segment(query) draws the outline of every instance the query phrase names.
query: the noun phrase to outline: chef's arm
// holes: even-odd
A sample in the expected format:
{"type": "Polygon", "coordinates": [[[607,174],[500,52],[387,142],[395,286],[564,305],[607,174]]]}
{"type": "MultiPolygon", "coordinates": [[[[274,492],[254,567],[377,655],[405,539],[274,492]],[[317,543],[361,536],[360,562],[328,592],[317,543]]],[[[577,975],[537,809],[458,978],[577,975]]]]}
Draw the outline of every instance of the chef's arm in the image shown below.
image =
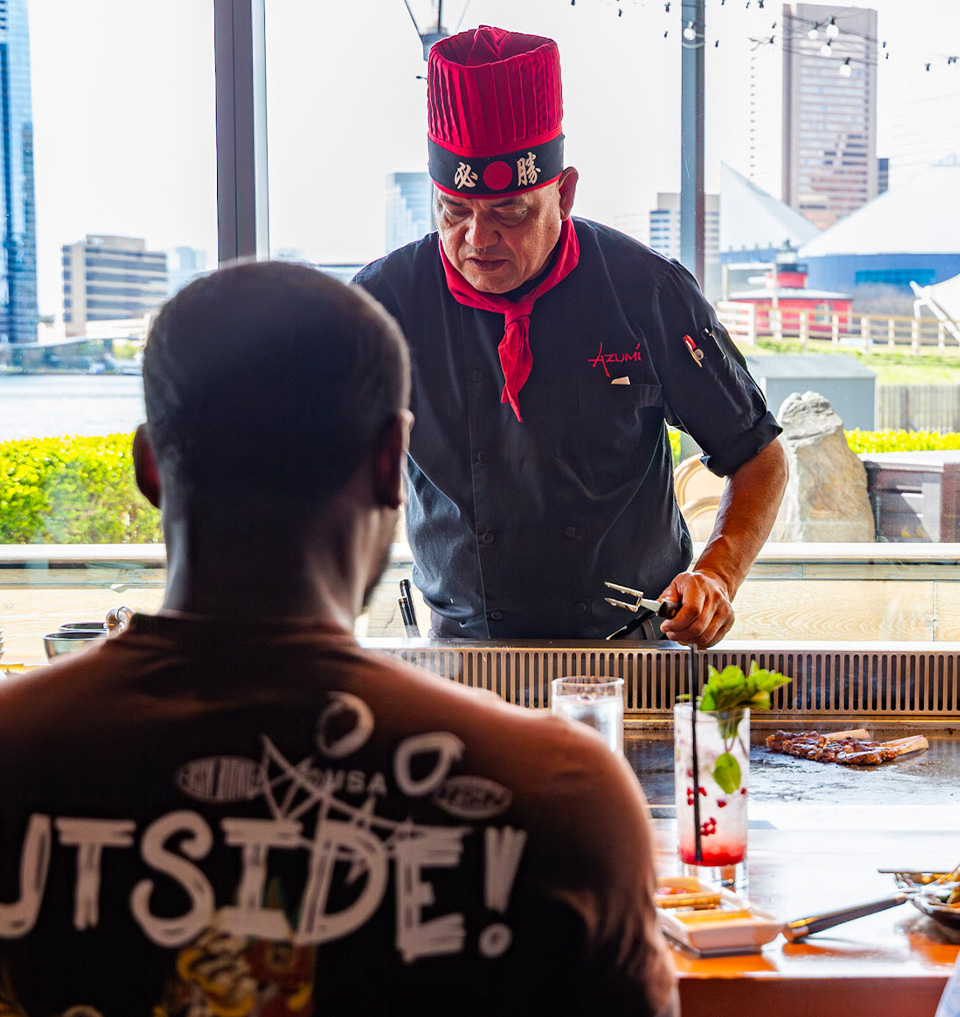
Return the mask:
{"type": "Polygon", "coordinates": [[[714,529],[701,555],[691,569],[677,576],[660,597],[681,603],[681,609],[675,617],[664,621],[660,628],[668,638],[687,644],[693,643],[702,649],[717,643],[733,625],[734,614],[731,602],[753,564],[775,521],[788,477],[787,459],[779,440],[775,439],[756,455],[741,465],[728,479],[720,503],[714,529]]]}

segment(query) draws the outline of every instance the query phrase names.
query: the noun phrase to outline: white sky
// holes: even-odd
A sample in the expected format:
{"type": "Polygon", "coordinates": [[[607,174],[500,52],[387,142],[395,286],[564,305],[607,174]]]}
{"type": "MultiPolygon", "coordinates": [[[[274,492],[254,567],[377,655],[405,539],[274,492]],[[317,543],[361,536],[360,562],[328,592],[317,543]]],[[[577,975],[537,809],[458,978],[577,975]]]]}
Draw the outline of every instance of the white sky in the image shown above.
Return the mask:
{"type": "MultiPolygon", "coordinates": [[[[155,250],[187,244],[217,256],[212,5],[208,0],[30,0],[40,304],[42,314],[60,309],[60,246],[92,232],[144,237],[155,250]]],[[[425,169],[425,69],[420,44],[402,0],[267,0],[269,148],[271,248],[298,248],[314,260],[363,262],[383,254],[385,177],[389,172],[425,169]]],[[[657,0],[469,0],[461,28],[487,23],[557,38],[564,74],[566,161],[582,171],[576,211],[611,224],[618,213],[646,213],[660,191],[679,190],[681,0],[673,0],[669,14],[657,0]]],[[[960,154],[960,63],[947,66],[946,57],[960,53],[960,4],[955,0],[875,0],[881,37],[892,55],[879,66],[879,155],[895,154],[900,126],[909,121],[938,122],[960,154]]],[[[778,36],[782,17],[780,0],[707,0],[707,190],[717,187],[721,159],[746,172],[748,66],[752,37],[778,36]]],[[[444,0],[445,21],[456,29],[464,0],[444,0]]],[[[410,0],[415,12],[429,10],[429,0],[410,0]]]]}

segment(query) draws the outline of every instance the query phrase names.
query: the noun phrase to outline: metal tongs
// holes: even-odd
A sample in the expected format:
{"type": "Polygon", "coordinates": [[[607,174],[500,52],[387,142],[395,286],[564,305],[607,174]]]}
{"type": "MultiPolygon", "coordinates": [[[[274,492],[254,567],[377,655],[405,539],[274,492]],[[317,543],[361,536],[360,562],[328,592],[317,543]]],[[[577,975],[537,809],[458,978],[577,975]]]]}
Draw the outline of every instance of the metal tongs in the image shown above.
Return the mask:
{"type": "Polygon", "coordinates": [[[682,607],[679,603],[667,600],[656,600],[643,597],[643,592],[607,581],[604,585],[611,589],[634,598],[636,603],[630,603],[610,597],[604,598],[606,602],[612,605],[632,612],[639,616],[607,637],[607,639],[622,638],[640,626],[651,614],[664,618],[673,618],[682,607]]]}

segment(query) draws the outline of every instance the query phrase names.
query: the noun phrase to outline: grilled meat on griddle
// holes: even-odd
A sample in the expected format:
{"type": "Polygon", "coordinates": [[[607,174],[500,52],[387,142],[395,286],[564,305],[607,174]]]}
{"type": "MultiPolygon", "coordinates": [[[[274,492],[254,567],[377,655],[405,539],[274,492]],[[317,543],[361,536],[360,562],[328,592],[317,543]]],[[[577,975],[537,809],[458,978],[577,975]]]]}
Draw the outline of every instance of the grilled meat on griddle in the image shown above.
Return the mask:
{"type": "Polygon", "coordinates": [[[837,763],[843,765],[877,765],[928,748],[928,742],[924,736],[913,736],[884,742],[869,740],[869,732],[863,729],[821,735],[818,731],[798,732],[778,731],[766,738],[766,746],[773,751],[826,763],[837,763]]]}

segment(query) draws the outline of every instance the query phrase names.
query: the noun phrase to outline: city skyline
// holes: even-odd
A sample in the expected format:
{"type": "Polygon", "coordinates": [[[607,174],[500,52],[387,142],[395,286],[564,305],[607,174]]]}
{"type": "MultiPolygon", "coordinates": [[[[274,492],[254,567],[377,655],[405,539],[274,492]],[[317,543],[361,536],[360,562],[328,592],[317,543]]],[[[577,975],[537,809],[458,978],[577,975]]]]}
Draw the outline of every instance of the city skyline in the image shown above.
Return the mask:
{"type": "Polygon", "coordinates": [[[38,320],[36,208],[34,182],[34,151],[30,72],[30,51],[25,0],[0,0],[0,94],[2,98],[2,130],[0,144],[3,154],[3,172],[0,178],[0,199],[4,226],[0,271],[0,342],[22,343],[36,341],[38,320]]]}
{"type": "Polygon", "coordinates": [[[877,14],[872,10],[807,3],[789,3],[785,5],[784,32],[791,44],[784,46],[784,98],[782,132],[782,199],[822,229],[828,228],[878,195],[877,106],[877,14]],[[831,59],[824,59],[824,51],[830,51],[831,59]]]}
{"type": "MultiPolygon", "coordinates": [[[[212,6],[189,0],[128,3],[123,0],[30,0],[31,16],[41,312],[52,313],[60,304],[58,254],[63,243],[89,232],[144,237],[152,249],[172,250],[181,245],[216,252],[216,195],[212,32],[212,6]]],[[[352,5],[312,4],[296,0],[267,0],[271,248],[300,248],[312,261],[363,262],[382,254],[385,240],[385,182],[389,173],[422,171],[425,163],[423,57],[402,0],[368,0],[361,19],[352,5]]],[[[564,69],[566,160],[582,170],[576,213],[603,221],[655,207],[657,193],[679,189],[679,119],[680,3],[667,15],[662,2],[534,0],[472,0],[463,28],[486,22],[557,37],[564,69]]],[[[897,171],[893,125],[907,123],[914,137],[932,111],[924,96],[960,94],[960,68],[945,61],[960,45],[960,5],[938,0],[911,9],[900,0],[876,0],[880,38],[890,38],[891,59],[878,66],[879,154],[892,156],[892,183],[897,171]]],[[[750,53],[775,50],[782,5],[768,0],[764,11],[730,0],[724,6],[707,0],[707,190],[718,190],[721,160],[746,173],[750,53]]],[[[960,124],[949,140],[960,149],[960,124]]]]}
{"type": "Polygon", "coordinates": [[[157,311],[168,295],[168,271],[166,253],[149,250],[143,239],[89,234],[84,238],[62,247],[63,288],[64,292],[63,311],[65,334],[69,336],[86,334],[89,323],[137,318],[157,311]]]}

